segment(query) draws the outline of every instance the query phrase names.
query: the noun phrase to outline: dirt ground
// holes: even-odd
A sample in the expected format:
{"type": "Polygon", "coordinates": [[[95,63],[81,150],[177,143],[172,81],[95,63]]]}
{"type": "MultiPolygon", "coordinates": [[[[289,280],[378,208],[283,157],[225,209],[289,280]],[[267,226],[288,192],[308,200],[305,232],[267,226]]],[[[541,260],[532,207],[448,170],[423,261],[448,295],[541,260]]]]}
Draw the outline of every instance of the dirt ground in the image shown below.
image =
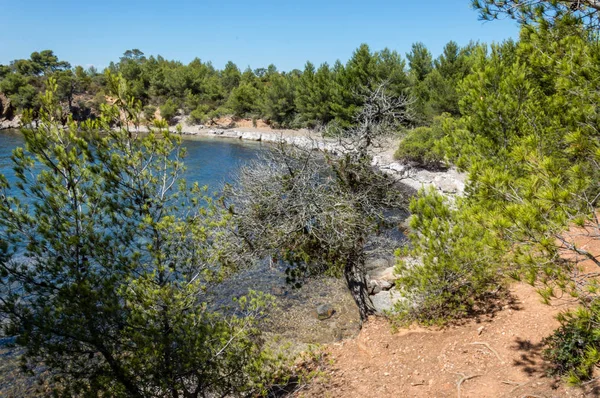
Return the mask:
{"type": "MultiPolygon", "coordinates": [[[[600,371],[596,370],[596,379],[579,387],[568,387],[562,380],[548,377],[549,364],[542,359],[543,339],[548,336],[559,326],[556,315],[574,305],[575,301],[555,300],[549,305],[543,304],[535,288],[523,283],[516,283],[511,287],[511,301],[496,313],[441,330],[410,328],[393,333],[388,322],[380,318],[369,321],[356,338],[325,347],[330,364],[325,367],[324,376],[318,378],[297,395],[304,397],[479,397],[553,398],[566,397],[600,397],[600,371]]],[[[571,243],[600,257],[600,238],[593,224],[584,228],[572,228],[564,237],[571,243]]],[[[592,261],[579,257],[579,265],[584,273],[597,272],[597,267],[592,261]]],[[[563,257],[575,260],[570,251],[564,251],[563,257]]]]}
{"type": "Polygon", "coordinates": [[[383,319],[374,319],[366,324],[357,338],[326,347],[331,364],[326,367],[325,375],[297,395],[304,397],[521,397],[600,397],[600,383],[596,382],[580,387],[567,387],[562,381],[546,377],[548,364],[543,361],[541,354],[543,348],[542,339],[550,334],[558,325],[554,315],[568,306],[569,302],[557,302],[550,306],[542,304],[536,290],[528,285],[520,283],[512,287],[513,302],[494,315],[442,330],[408,329],[393,333],[387,321],[383,319]]]}

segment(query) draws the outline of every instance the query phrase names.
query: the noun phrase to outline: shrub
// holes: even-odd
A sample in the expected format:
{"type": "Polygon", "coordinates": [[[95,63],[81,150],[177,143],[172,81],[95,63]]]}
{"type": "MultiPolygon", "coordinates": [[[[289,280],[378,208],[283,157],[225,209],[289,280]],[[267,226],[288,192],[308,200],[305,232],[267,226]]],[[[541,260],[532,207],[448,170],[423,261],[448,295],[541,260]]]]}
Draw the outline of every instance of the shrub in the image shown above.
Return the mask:
{"type": "Polygon", "coordinates": [[[99,112],[102,104],[106,104],[107,103],[105,94],[103,91],[99,91],[94,97],[92,101],[92,108],[97,112],[99,112]]]}
{"type": "MultiPolygon", "coordinates": [[[[61,110],[56,99],[57,83],[50,77],[36,127],[22,129],[26,146],[15,150],[11,162],[20,178],[13,195],[0,202],[0,291],[6,292],[0,301],[1,336],[15,336],[15,344],[24,348],[21,358],[23,371],[38,371],[41,364],[52,376],[54,395],[67,396],[142,397],[209,397],[267,396],[267,389],[279,381],[286,382],[289,367],[286,353],[267,349],[260,327],[266,309],[274,307],[274,297],[251,291],[220,312],[213,306],[205,287],[221,269],[211,261],[212,239],[220,216],[198,186],[190,187],[180,178],[184,170],[180,137],[170,134],[164,122],[155,123],[156,130],[138,136],[128,130],[132,117],[142,112],[139,102],[129,101],[121,91],[111,92],[118,105],[104,108],[98,122],[86,125],[85,131],[76,123],[63,124],[60,119],[61,110]],[[108,123],[121,115],[126,118],[122,128],[112,129],[108,123]],[[26,196],[36,203],[35,211],[19,203],[26,196]],[[38,279],[45,283],[30,283],[38,279]]],[[[124,87],[124,78],[106,73],[111,88],[124,87]]],[[[4,192],[14,192],[7,179],[0,175],[0,189],[4,192]]],[[[26,126],[33,126],[28,114],[24,119],[26,126]]]]}
{"type": "Polygon", "coordinates": [[[169,123],[171,122],[171,121],[177,113],[177,107],[175,103],[170,99],[169,99],[161,106],[160,107],[160,113],[162,118],[169,123]]]}
{"type": "Polygon", "coordinates": [[[432,189],[428,192],[422,192],[411,202],[410,209],[412,216],[410,222],[411,232],[409,236],[413,249],[398,252],[397,255],[408,255],[419,260],[415,262],[400,261],[396,268],[396,274],[400,276],[396,284],[404,299],[395,304],[395,321],[402,324],[414,321],[425,324],[441,324],[486,309],[501,286],[500,260],[503,249],[501,243],[488,231],[473,220],[473,215],[466,208],[457,210],[451,208],[446,199],[432,189]]]}
{"type": "Polygon", "coordinates": [[[600,329],[598,325],[600,321],[600,299],[595,299],[591,304],[573,310],[562,313],[557,317],[562,325],[543,341],[546,347],[544,351],[544,358],[553,364],[550,374],[565,376],[567,381],[571,384],[578,384],[591,378],[594,366],[600,362],[600,329]]]}
{"type": "Polygon", "coordinates": [[[394,157],[399,160],[407,162],[413,162],[423,167],[435,169],[444,167],[444,154],[439,144],[440,141],[446,136],[442,126],[443,119],[450,116],[445,115],[435,119],[431,127],[419,127],[409,131],[400,143],[394,157]]]}
{"type": "Polygon", "coordinates": [[[150,121],[154,119],[155,117],[156,107],[151,105],[148,105],[143,108],[145,120],[150,121]]]}
{"type": "Polygon", "coordinates": [[[206,114],[210,111],[210,107],[206,105],[200,105],[190,113],[189,117],[189,121],[194,124],[202,124],[206,123],[209,119],[208,115],[206,114]]]}

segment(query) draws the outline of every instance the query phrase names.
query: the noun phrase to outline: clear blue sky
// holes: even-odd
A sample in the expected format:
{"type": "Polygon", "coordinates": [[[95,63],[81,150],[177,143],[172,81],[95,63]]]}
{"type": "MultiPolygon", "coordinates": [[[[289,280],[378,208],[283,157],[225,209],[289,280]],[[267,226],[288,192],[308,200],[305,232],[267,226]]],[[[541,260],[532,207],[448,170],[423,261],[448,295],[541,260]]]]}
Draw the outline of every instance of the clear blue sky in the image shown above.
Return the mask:
{"type": "Polygon", "coordinates": [[[149,0],[0,0],[0,21],[2,25],[2,37],[0,41],[0,64],[6,64],[13,59],[28,58],[31,52],[50,48],[62,59],[77,65],[104,67],[111,61],[117,61],[125,50],[138,48],[148,55],[159,55],[187,63],[197,56],[221,69],[229,59],[241,67],[265,67],[272,62],[281,70],[301,69],[308,59],[317,65],[323,62],[346,61],[361,43],[367,43],[374,51],[386,47],[398,51],[404,56],[413,42],[423,41],[434,55],[438,55],[446,42],[453,40],[464,46],[471,39],[490,43],[519,35],[515,22],[507,20],[482,23],[471,8],[469,0],[304,0],[300,1],[222,0],[169,1],[149,0]]]}

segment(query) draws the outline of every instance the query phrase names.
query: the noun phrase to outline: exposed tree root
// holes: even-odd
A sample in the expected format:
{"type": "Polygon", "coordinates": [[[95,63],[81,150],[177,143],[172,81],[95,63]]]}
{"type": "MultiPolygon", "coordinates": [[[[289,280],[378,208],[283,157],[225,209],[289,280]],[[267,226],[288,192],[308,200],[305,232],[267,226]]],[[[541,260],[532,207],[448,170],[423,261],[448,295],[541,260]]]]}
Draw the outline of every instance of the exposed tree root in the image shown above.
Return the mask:
{"type": "Polygon", "coordinates": [[[461,398],[461,387],[462,383],[468,380],[478,377],[482,376],[481,374],[477,374],[468,376],[462,373],[456,373],[457,375],[462,376],[460,380],[457,383],[457,397],[460,398],[461,398]]]}
{"type": "Polygon", "coordinates": [[[482,345],[489,349],[497,358],[501,363],[502,364],[504,364],[504,362],[501,358],[497,351],[492,348],[488,343],[484,342],[472,342],[474,343],[470,343],[470,345],[482,345]]]}

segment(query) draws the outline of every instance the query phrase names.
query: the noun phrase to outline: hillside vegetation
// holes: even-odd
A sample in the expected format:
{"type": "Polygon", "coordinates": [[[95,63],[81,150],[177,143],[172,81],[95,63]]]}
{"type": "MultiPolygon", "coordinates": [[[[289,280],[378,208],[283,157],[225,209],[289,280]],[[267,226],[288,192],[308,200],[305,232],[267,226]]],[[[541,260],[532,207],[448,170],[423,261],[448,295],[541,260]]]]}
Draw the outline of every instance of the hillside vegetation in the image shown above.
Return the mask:
{"type": "MultiPolygon", "coordinates": [[[[345,65],[338,61],[333,65],[323,64],[318,67],[307,61],[304,70],[278,71],[275,65],[262,68],[242,70],[231,61],[221,70],[197,58],[187,65],[158,56],[146,56],[139,50],[127,50],[118,62],[111,63],[105,70],[123,76],[126,81],[127,94],[141,101],[146,115],[151,119],[158,108],[164,119],[171,120],[179,111],[189,116],[193,123],[207,123],[224,115],[267,120],[272,126],[293,128],[318,126],[333,123],[343,126],[352,124],[355,113],[362,107],[364,94],[386,80],[389,93],[397,96],[413,93],[415,98],[413,124],[426,124],[436,115],[445,112],[457,115],[458,109],[456,83],[468,73],[477,49],[483,50],[486,46],[474,43],[462,48],[450,41],[445,47],[442,55],[434,60],[428,49],[421,43],[415,44],[404,59],[398,52],[387,49],[373,52],[365,43],[357,48],[345,65]]],[[[50,50],[32,53],[30,59],[13,60],[8,66],[0,66],[0,90],[10,101],[11,113],[17,113],[25,109],[39,109],[38,93],[45,91],[47,77],[55,77],[58,87],[57,97],[78,120],[99,116],[101,104],[106,103],[108,91],[106,74],[93,68],[73,67],[67,62],[61,60],[50,50]]]]}

